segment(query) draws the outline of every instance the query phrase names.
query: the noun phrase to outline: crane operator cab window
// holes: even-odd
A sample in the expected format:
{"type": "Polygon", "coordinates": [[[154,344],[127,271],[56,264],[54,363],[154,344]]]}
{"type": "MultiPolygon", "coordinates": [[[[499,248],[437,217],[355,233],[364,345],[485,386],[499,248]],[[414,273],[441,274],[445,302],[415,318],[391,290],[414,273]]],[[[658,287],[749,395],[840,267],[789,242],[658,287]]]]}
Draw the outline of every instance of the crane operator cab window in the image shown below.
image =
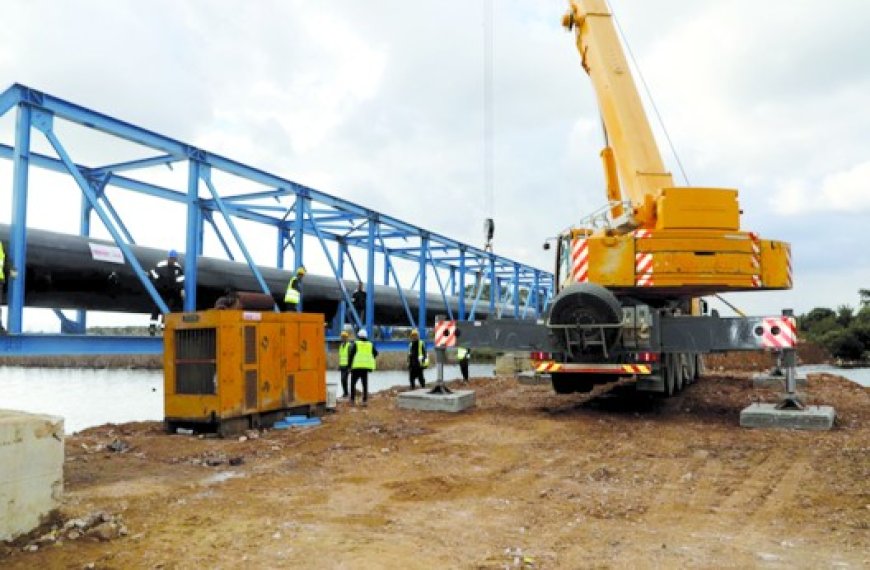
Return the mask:
{"type": "Polygon", "coordinates": [[[559,291],[572,283],[571,243],[571,236],[563,234],[559,237],[557,245],[557,253],[556,279],[559,291]]]}

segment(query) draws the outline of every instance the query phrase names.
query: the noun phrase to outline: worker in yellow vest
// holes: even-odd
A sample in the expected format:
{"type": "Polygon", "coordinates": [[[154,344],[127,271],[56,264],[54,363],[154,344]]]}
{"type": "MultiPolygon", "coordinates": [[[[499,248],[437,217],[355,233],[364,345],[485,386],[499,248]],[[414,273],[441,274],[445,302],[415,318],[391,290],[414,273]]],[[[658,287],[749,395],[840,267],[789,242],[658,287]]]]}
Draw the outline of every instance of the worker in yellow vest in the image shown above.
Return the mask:
{"type": "Polygon", "coordinates": [[[425,388],[425,379],[423,371],[428,365],[428,357],[425,348],[425,342],[419,339],[419,334],[417,329],[413,329],[410,334],[410,339],[408,352],[409,382],[411,390],[415,389],[415,380],[418,380],[421,388],[425,388]]]}
{"type": "Polygon", "coordinates": [[[462,377],[464,382],[469,382],[469,364],[471,352],[470,350],[462,346],[457,346],[457,360],[459,364],[462,377]]]}
{"type": "Polygon", "coordinates": [[[285,310],[288,312],[298,311],[300,305],[302,294],[302,282],[303,278],[306,273],[304,266],[300,266],[296,271],[294,276],[290,280],[287,286],[284,299],[285,305],[285,310]]]}
{"type": "Polygon", "coordinates": [[[356,397],[356,386],[357,380],[361,380],[363,389],[361,402],[363,406],[367,406],[368,392],[368,374],[376,369],[376,359],[378,352],[371,341],[367,338],[367,331],[361,328],[357,333],[357,340],[350,347],[348,352],[349,366],[351,370],[350,380],[351,384],[350,389],[350,405],[354,405],[356,397]]]}
{"type": "Polygon", "coordinates": [[[348,380],[350,371],[349,364],[349,352],[351,344],[349,341],[349,335],[347,331],[342,331],[340,335],[341,340],[338,349],[338,363],[340,374],[340,378],[342,390],[342,398],[346,399],[349,395],[348,384],[348,380]]]}

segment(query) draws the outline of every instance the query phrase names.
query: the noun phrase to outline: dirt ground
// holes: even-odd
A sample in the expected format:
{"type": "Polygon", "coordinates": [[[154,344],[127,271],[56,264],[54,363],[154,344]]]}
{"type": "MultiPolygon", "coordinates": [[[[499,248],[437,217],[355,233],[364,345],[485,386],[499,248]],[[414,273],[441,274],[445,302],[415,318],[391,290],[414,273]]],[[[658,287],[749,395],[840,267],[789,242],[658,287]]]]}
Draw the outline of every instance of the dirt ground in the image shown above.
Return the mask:
{"type": "Polygon", "coordinates": [[[738,428],[738,411],[755,399],[775,400],[774,392],[752,389],[744,376],[719,374],[706,377],[672,400],[636,397],[625,386],[557,397],[548,386],[525,386],[510,378],[472,380],[478,403],[473,410],[455,415],[397,410],[394,391],[375,395],[366,409],[343,404],[318,427],[252,433],[244,442],[165,434],[158,422],[93,428],[66,440],[65,500],[57,521],[36,535],[0,549],[0,568],[585,568],[865,568],[870,566],[870,391],[836,376],[810,375],[808,399],[837,407],[837,427],[831,432],[762,431],[738,428]]]}

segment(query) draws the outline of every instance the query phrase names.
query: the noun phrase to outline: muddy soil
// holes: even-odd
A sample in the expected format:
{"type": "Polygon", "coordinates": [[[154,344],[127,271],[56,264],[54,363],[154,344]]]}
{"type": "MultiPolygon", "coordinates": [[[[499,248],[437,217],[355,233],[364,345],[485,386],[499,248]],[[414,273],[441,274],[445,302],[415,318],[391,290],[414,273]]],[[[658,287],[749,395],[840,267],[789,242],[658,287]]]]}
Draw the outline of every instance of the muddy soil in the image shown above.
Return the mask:
{"type": "Polygon", "coordinates": [[[0,550],[0,567],[19,568],[662,568],[691,567],[714,568],[865,568],[870,566],[870,391],[830,375],[810,375],[807,398],[837,407],[837,427],[831,432],[763,431],[738,428],[738,412],[754,399],[775,400],[773,392],[753,389],[744,376],[719,374],[704,378],[673,399],[638,397],[627,385],[598,389],[591,394],[556,396],[548,386],[525,386],[512,378],[472,379],[478,406],[458,415],[397,410],[394,391],[376,395],[365,408],[342,405],[318,427],[252,433],[243,441],[165,434],[159,422],[97,427],[66,439],[65,500],[54,526],[0,550]],[[75,521],[99,522],[97,532],[75,521]]]}

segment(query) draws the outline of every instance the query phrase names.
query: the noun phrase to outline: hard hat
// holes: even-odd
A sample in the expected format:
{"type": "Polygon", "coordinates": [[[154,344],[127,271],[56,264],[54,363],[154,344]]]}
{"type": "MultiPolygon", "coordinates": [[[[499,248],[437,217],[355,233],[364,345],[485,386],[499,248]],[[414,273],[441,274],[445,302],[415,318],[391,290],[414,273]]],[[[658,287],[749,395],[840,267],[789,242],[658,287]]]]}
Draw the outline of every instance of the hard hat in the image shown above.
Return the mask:
{"type": "Polygon", "coordinates": [[[341,331],[340,336],[340,338],[345,339],[346,339],[350,336],[349,335],[347,331],[341,331]]]}
{"type": "Polygon", "coordinates": [[[357,333],[357,337],[361,339],[367,339],[367,331],[364,329],[360,329],[357,333]]]}
{"type": "Polygon", "coordinates": [[[410,333],[410,336],[413,338],[419,338],[419,334],[417,330],[418,329],[412,329],[410,333]]]}
{"type": "Polygon", "coordinates": [[[304,266],[300,266],[296,271],[296,274],[299,276],[304,276],[306,273],[304,266]]]}
{"type": "Polygon", "coordinates": [[[170,258],[176,258],[178,257],[178,253],[175,249],[171,249],[170,251],[169,249],[168,256],[170,258]]]}

